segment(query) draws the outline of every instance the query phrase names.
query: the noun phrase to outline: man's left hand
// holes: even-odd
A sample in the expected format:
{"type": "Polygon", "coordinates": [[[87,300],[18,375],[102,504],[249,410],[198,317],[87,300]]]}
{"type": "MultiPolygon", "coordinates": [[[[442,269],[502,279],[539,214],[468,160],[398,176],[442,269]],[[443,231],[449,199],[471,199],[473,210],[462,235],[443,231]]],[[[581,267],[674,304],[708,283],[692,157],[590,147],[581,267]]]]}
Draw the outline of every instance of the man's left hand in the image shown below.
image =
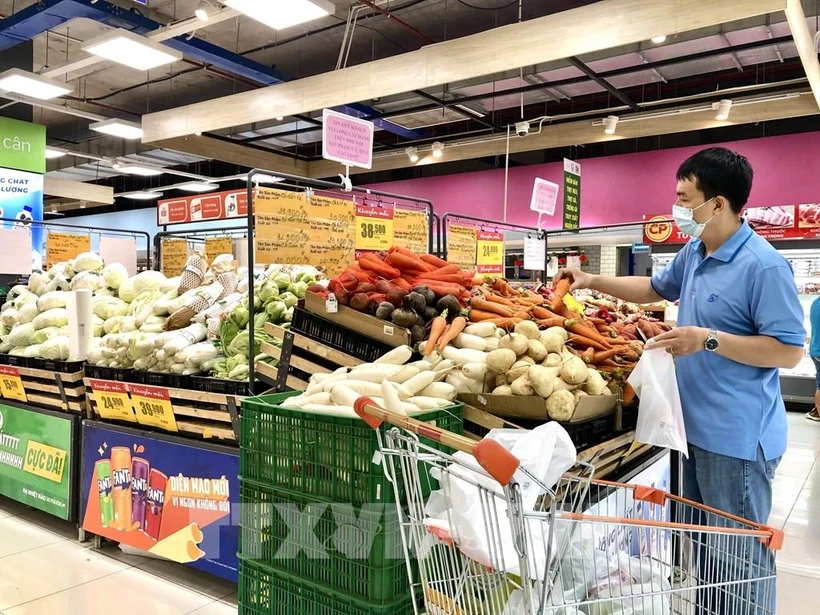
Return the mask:
{"type": "Polygon", "coordinates": [[[704,328],[698,327],[687,326],[677,328],[653,338],[647,342],[645,348],[646,350],[661,349],[665,349],[671,354],[678,356],[687,356],[704,350],[704,346],[708,335],[708,330],[704,328]]]}

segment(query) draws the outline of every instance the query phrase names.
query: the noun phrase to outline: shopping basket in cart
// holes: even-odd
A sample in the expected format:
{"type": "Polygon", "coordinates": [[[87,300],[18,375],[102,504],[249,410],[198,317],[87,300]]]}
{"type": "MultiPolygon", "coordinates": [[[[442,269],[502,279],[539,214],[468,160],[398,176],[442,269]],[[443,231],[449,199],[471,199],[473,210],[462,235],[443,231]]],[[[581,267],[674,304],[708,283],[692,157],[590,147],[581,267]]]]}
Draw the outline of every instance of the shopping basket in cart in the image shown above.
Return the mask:
{"type": "Polygon", "coordinates": [[[477,443],[433,426],[389,412],[363,397],[356,403],[356,412],[378,432],[383,466],[394,487],[410,581],[430,615],[771,615],[775,613],[774,553],[782,546],[783,533],[648,487],[594,480],[589,465],[567,473],[554,485],[543,484],[496,441],[487,438],[477,443]],[[535,482],[543,494],[531,510],[522,505],[522,484],[535,482]],[[457,451],[451,455],[424,445],[417,436],[423,436],[457,451]],[[432,476],[438,483],[432,495],[426,483],[432,476]],[[387,430],[377,429],[384,421],[395,427],[387,430]],[[416,568],[410,566],[412,556],[419,562],[416,568]]]}

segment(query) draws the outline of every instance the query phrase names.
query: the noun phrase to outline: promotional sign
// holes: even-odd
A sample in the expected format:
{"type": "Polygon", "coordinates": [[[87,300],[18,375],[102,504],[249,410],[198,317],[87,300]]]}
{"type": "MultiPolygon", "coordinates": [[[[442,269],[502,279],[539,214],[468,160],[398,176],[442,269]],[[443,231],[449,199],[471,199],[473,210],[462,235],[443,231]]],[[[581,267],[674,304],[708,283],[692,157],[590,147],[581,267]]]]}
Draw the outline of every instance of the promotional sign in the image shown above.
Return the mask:
{"type": "Polygon", "coordinates": [[[103,234],[99,239],[99,256],[107,263],[119,263],[125,266],[129,276],[137,275],[137,244],[134,238],[109,237],[103,234]]]}
{"type": "Polygon", "coordinates": [[[82,502],[81,506],[82,526],[86,531],[178,563],[182,563],[233,581],[237,581],[238,524],[239,488],[238,484],[239,462],[238,453],[222,447],[193,445],[177,438],[149,436],[143,432],[86,421],[83,426],[82,502]]]}
{"type": "Polygon", "coordinates": [[[81,234],[63,233],[51,231],[47,234],[46,249],[46,264],[47,268],[51,268],[54,264],[71,260],[82,254],[91,250],[91,239],[89,234],[81,234]]]}
{"type": "Polygon", "coordinates": [[[204,194],[173,199],[161,200],[157,202],[157,226],[164,226],[195,222],[246,217],[248,212],[247,189],[204,194]]]}
{"type": "Polygon", "coordinates": [[[446,242],[447,250],[447,261],[452,264],[456,264],[462,269],[468,272],[474,271],[476,267],[477,234],[475,227],[450,224],[447,228],[446,242]]]}
{"type": "Polygon", "coordinates": [[[536,178],[534,184],[531,200],[530,209],[541,214],[550,216],[554,215],[556,205],[559,191],[559,185],[541,178],[536,178]]]}
{"type": "Polygon", "coordinates": [[[26,505],[41,510],[68,521],[72,515],[73,496],[71,486],[72,469],[75,462],[72,455],[73,418],[44,411],[38,411],[0,404],[0,493],[26,505]]]}
{"type": "Polygon", "coordinates": [[[566,230],[574,230],[580,228],[581,194],[581,164],[564,158],[564,173],[563,220],[563,228],[566,230]]]}
{"type": "Polygon", "coordinates": [[[96,402],[96,410],[100,417],[104,419],[125,421],[137,423],[137,420],[128,391],[128,384],[121,382],[90,379],[89,384],[96,402]]]}
{"type": "Polygon", "coordinates": [[[9,229],[31,229],[31,249],[43,254],[45,250],[43,243],[43,226],[31,222],[43,222],[43,176],[37,174],[0,168],[0,217],[15,220],[14,222],[4,222],[3,227],[9,229]]]}
{"type": "Polygon", "coordinates": [[[231,237],[209,237],[205,239],[205,256],[209,263],[212,263],[215,258],[223,254],[233,254],[233,243],[231,237]]]}
{"type": "Polygon", "coordinates": [[[182,272],[186,265],[189,253],[189,248],[188,241],[184,239],[163,239],[161,242],[161,272],[168,277],[172,277],[179,276],[182,272]]]}
{"type": "Polygon", "coordinates": [[[338,162],[347,166],[353,166],[368,169],[372,168],[372,161],[374,126],[372,122],[356,118],[326,109],[323,112],[323,128],[322,132],[323,158],[329,160],[338,162]]]}
{"type": "Polygon", "coordinates": [[[46,126],[17,120],[0,116],[0,167],[25,171],[41,175],[46,172],[46,160],[45,156],[46,142],[46,126]]]}
{"type": "Polygon", "coordinates": [[[129,384],[128,389],[138,424],[158,428],[177,433],[178,430],[169,393],[166,388],[129,384]]]}
{"type": "Polygon", "coordinates": [[[11,399],[22,402],[27,402],[27,396],[17,368],[12,366],[0,365],[0,393],[4,398],[11,399]]]}
{"type": "Polygon", "coordinates": [[[538,237],[526,237],[524,244],[524,254],[523,263],[524,269],[538,271],[544,270],[546,266],[546,239],[538,237]]]}
{"type": "Polygon", "coordinates": [[[393,245],[394,226],[393,222],[394,210],[393,205],[371,205],[357,204],[355,224],[356,228],[355,248],[357,252],[370,251],[385,251],[390,249],[393,245]]]}
{"type": "Polygon", "coordinates": [[[649,215],[644,215],[644,243],[648,244],[659,243],[684,243],[688,241],[689,237],[681,232],[674,223],[667,215],[659,214],[655,215],[651,214],[649,215]]]}
{"type": "Polygon", "coordinates": [[[428,220],[426,212],[403,209],[395,207],[393,217],[393,245],[410,250],[415,253],[419,254],[428,252],[428,220]]]}
{"type": "Polygon", "coordinates": [[[477,272],[480,274],[496,274],[500,275],[504,273],[504,237],[502,233],[497,232],[477,231],[477,254],[476,258],[477,272]]]}

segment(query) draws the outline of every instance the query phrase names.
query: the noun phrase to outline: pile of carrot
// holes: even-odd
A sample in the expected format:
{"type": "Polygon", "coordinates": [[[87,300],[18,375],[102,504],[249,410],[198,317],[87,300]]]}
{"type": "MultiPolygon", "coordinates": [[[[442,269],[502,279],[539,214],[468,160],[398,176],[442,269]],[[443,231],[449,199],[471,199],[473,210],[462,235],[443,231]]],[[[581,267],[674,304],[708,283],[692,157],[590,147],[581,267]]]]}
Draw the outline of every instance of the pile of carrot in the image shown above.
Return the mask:
{"type": "Polygon", "coordinates": [[[441,351],[461,333],[465,328],[467,324],[467,319],[461,316],[456,317],[451,323],[447,324],[447,315],[445,309],[445,313],[433,319],[431,325],[428,339],[425,346],[424,353],[425,356],[430,355],[435,348],[441,351]]]}

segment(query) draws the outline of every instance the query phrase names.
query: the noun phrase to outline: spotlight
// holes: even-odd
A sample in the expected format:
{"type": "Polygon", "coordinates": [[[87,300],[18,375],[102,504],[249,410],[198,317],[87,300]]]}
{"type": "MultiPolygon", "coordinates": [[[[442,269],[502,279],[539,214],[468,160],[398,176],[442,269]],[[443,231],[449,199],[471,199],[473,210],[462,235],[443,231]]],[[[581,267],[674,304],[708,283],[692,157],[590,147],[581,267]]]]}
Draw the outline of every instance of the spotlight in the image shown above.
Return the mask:
{"type": "Polygon", "coordinates": [[[661,44],[665,42],[668,36],[664,35],[658,35],[651,38],[651,42],[655,44],[661,44]]]}
{"type": "Polygon", "coordinates": [[[725,99],[713,104],[713,109],[717,111],[716,119],[720,121],[724,121],[728,119],[732,106],[732,101],[728,99],[725,99]]]}
{"type": "Polygon", "coordinates": [[[211,5],[207,0],[200,0],[193,14],[199,19],[203,21],[208,21],[213,7],[211,5]]]}
{"type": "Polygon", "coordinates": [[[617,125],[619,121],[619,117],[612,115],[606,117],[604,124],[605,126],[605,133],[611,135],[615,133],[617,125]]]}
{"type": "Polygon", "coordinates": [[[408,147],[405,151],[411,163],[417,163],[419,159],[418,147],[408,147]]]}
{"type": "Polygon", "coordinates": [[[444,147],[445,147],[443,143],[439,142],[435,142],[432,146],[432,153],[435,158],[441,158],[443,154],[444,147]]]}

